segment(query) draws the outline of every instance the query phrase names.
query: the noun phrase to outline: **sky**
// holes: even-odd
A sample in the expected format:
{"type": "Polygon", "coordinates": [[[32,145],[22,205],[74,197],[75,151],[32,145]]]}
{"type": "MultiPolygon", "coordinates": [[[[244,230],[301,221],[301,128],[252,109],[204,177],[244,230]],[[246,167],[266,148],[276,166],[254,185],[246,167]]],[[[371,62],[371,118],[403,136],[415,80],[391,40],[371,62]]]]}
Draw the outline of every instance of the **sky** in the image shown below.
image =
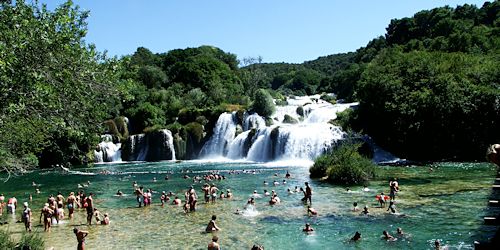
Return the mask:
{"type": "MultiPolygon", "coordinates": [[[[107,51],[108,55],[118,57],[134,53],[138,47],[145,47],[156,53],[168,52],[173,49],[211,45],[237,55],[238,59],[261,56],[264,62],[277,62],[298,63],[337,53],[351,52],[365,45],[372,39],[385,34],[385,30],[391,19],[397,18],[410,17],[418,11],[447,5],[454,7],[467,3],[481,7],[485,1],[467,0],[381,0],[377,1],[367,0],[236,0],[74,0],[75,4],[79,5],[82,10],[89,10],[87,43],[94,43],[99,51],[107,51]]],[[[52,9],[66,1],[62,0],[39,0],[52,9]]]]}

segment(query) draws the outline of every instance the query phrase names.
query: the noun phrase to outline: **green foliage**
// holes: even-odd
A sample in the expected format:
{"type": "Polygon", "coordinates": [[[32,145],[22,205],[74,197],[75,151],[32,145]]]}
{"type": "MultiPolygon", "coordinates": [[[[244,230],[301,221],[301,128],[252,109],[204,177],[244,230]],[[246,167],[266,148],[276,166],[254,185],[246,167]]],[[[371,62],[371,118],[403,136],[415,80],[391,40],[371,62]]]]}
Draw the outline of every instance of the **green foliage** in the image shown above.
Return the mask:
{"type": "Polygon", "coordinates": [[[496,55],[488,56],[459,53],[425,52],[414,52],[404,53],[397,49],[384,50],[369,66],[363,74],[357,94],[361,100],[359,108],[359,126],[381,144],[394,152],[412,159],[479,159],[488,144],[500,140],[498,118],[500,114],[500,93],[499,72],[500,62],[496,55]]]}
{"type": "Polygon", "coordinates": [[[19,242],[17,245],[17,249],[41,250],[45,249],[45,241],[41,234],[37,232],[33,232],[29,233],[23,233],[19,242]]]}
{"type": "Polygon", "coordinates": [[[45,249],[45,242],[41,234],[37,232],[25,233],[22,234],[21,239],[17,243],[11,239],[9,232],[0,229],[0,249],[22,249],[41,250],[45,249]]]}
{"type": "Polygon", "coordinates": [[[362,156],[358,151],[361,145],[361,144],[346,142],[335,148],[330,152],[317,158],[314,164],[310,169],[311,178],[327,177],[327,180],[332,183],[345,185],[360,184],[364,183],[376,176],[376,168],[373,162],[369,159],[362,156]]]}
{"type": "Polygon", "coordinates": [[[2,230],[0,230],[0,249],[14,249],[16,244],[12,241],[10,237],[10,233],[6,231],[2,230]]]}
{"type": "Polygon", "coordinates": [[[253,111],[257,112],[260,115],[266,117],[270,117],[275,111],[275,105],[272,97],[269,93],[269,92],[263,89],[260,89],[256,91],[253,101],[253,111]]]}
{"type": "Polygon", "coordinates": [[[338,113],[337,114],[337,118],[331,122],[333,123],[333,124],[341,127],[345,130],[351,130],[351,127],[354,122],[355,124],[356,114],[357,114],[355,110],[351,109],[347,109],[342,112],[338,113]]]}
{"type": "MultiPolygon", "coordinates": [[[[0,91],[0,135],[2,146],[13,157],[21,158],[25,155],[38,155],[41,163],[49,161],[43,157],[50,157],[50,162],[63,163],[69,162],[78,163],[89,147],[94,134],[101,130],[99,124],[108,117],[116,115],[120,106],[118,99],[118,93],[112,86],[116,79],[115,62],[96,52],[94,46],[87,46],[83,39],[87,32],[86,23],[88,12],[82,12],[69,1],[58,7],[53,11],[49,11],[45,5],[29,4],[16,0],[14,4],[3,4],[0,10],[0,91]],[[50,151],[58,154],[46,154],[50,151]],[[69,155],[62,159],[61,155],[69,155]]],[[[13,162],[13,159],[4,159],[5,162],[13,162]]],[[[36,161],[28,161],[30,165],[36,161]]]]}

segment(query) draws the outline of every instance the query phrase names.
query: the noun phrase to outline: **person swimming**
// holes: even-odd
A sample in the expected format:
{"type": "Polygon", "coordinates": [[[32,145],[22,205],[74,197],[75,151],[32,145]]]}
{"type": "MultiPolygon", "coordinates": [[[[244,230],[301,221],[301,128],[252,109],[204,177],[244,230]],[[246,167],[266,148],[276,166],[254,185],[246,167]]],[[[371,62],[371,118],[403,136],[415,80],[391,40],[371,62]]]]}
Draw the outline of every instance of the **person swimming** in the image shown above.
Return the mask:
{"type": "Polygon", "coordinates": [[[369,207],[365,206],[363,212],[362,210],[362,215],[368,215],[369,213],[368,208],[369,207]]]}
{"type": "Polygon", "coordinates": [[[359,211],[358,204],[357,202],[353,202],[353,211],[355,212],[359,211]]]}
{"type": "Polygon", "coordinates": [[[357,231],[356,231],[354,236],[349,240],[353,241],[357,241],[361,239],[361,234],[357,231]]]}
{"type": "Polygon", "coordinates": [[[395,239],[394,237],[390,235],[387,231],[384,230],[383,233],[383,239],[387,240],[388,241],[394,241],[395,239]]]}
{"type": "Polygon", "coordinates": [[[310,232],[314,231],[314,230],[309,223],[306,223],[304,229],[303,227],[303,232],[310,232]]]}
{"type": "Polygon", "coordinates": [[[317,211],[313,208],[310,206],[309,205],[307,210],[308,216],[313,215],[317,215],[317,211]]]}

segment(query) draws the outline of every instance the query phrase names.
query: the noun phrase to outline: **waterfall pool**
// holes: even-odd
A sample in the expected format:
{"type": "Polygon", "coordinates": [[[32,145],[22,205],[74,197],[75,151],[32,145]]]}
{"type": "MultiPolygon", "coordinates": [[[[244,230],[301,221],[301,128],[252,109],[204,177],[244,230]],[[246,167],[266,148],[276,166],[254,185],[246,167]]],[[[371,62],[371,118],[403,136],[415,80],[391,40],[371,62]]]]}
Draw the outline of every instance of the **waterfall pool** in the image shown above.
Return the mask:
{"type": "Polygon", "coordinates": [[[0,220],[10,222],[0,228],[11,232],[12,237],[19,237],[24,230],[22,223],[16,223],[22,211],[22,204],[32,194],[33,223],[35,231],[40,231],[46,242],[46,248],[63,249],[75,248],[77,244],[72,228],[76,226],[90,232],[86,242],[88,249],[205,249],[213,236],[203,232],[212,215],[217,215],[217,224],[222,230],[217,233],[222,249],[249,249],[255,244],[263,245],[267,249],[432,249],[436,238],[451,249],[472,249],[474,240],[484,240],[493,235],[495,228],[484,225],[482,218],[490,212],[487,203],[495,173],[495,166],[483,163],[434,163],[432,172],[429,166],[381,167],[379,177],[368,185],[369,191],[362,191],[362,186],[350,186],[351,192],[346,192],[346,187],[333,185],[309,179],[308,167],[269,163],[263,164],[239,162],[224,163],[195,161],[179,162],[109,164],[99,165],[90,168],[80,168],[77,172],[37,171],[12,177],[6,182],[0,182],[0,192],[7,197],[16,196],[19,201],[19,206],[14,216],[4,213],[0,220]],[[40,211],[48,196],[61,191],[65,197],[72,191],[79,191],[78,184],[85,184],[89,180],[91,184],[83,189],[86,193],[93,192],[96,207],[103,213],[108,212],[112,223],[107,226],[97,225],[85,226],[85,210],[76,210],[74,220],[65,219],[60,225],[54,225],[51,233],[45,233],[38,220],[40,211]],[[205,183],[193,183],[192,179],[184,179],[181,170],[190,170],[189,176],[201,175],[215,170],[226,176],[225,180],[213,182],[222,190],[231,189],[235,197],[231,199],[217,200],[215,204],[205,204],[201,187],[205,183]],[[164,207],[158,205],[161,191],[171,191],[184,198],[183,194],[192,184],[199,197],[196,212],[184,214],[182,208],[169,204],[164,207]],[[381,192],[389,193],[388,181],[397,176],[401,190],[396,199],[397,215],[389,214],[384,207],[379,209],[375,196],[381,192]],[[277,191],[282,203],[275,206],[268,205],[268,197],[256,198],[256,209],[239,215],[234,213],[237,209],[242,210],[253,191],[263,194],[264,189],[277,191]],[[132,185],[133,181],[159,192],[153,195],[153,204],[146,208],[137,208],[132,185]],[[295,190],[295,186],[304,187],[304,182],[309,182],[313,189],[312,205],[318,212],[318,216],[308,217],[306,211],[307,207],[300,201],[302,194],[288,194],[287,189],[295,190]],[[359,207],[368,206],[371,216],[365,216],[351,210],[353,202],[357,202],[359,207]],[[302,229],[307,221],[316,230],[311,234],[302,233],[302,229]],[[381,238],[384,230],[396,237],[397,241],[386,241],[381,238]],[[348,241],[358,230],[362,235],[362,239],[355,243],[348,241]],[[32,182],[40,184],[41,194],[35,194],[32,182]],[[398,227],[402,228],[406,235],[402,237],[395,234],[398,227]],[[126,194],[122,197],[114,196],[118,189],[126,194]],[[292,176],[283,184],[287,169],[292,176]],[[167,181],[163,179],[170,170],[174,172],[167,181]],[[281,183],[277,186],[272,185],[274,180],[281,183]],[[112,174],[101,174],[106,170],[112,174]],[[265,180],[270,186],[263,186],[265,180]],[[237,170],[231,175],[229,170],[237,170]]]}

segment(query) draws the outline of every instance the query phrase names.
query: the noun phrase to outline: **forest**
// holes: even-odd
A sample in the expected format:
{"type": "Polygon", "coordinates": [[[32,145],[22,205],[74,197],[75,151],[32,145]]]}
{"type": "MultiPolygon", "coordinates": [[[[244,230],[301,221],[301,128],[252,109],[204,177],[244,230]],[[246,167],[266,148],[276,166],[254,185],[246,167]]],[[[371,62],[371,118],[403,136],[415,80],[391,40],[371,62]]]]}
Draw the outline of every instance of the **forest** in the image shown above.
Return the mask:
{"type": "Polygon", "coordinates": [[[43,4],[2,1],[0,6],[0,166],[7,171],[20,170],[32,167],[48,167],[58,164],[80,164],[88,162],[101,134],[113,132],[118,140],[125,140],[129,135],[167,128],[177,137],[179,151],[184,159],[192,158],[186,147],[199,148],[210,134],[219,114],[225,111],[253,110],[267,117],[273,110],[271,97],[276,99],[278,106],[285,96],[335,92],[338,101],[360,101],[357,109],[341,116],[346,128],[372,136],[377,143],[400,157],[418,160],[484,160],[486,145],[500,141],[499,125],[500,109],[499,57],[500,39],[500,1],[487,2],[482,6],[467,5],[420,11],[411,17],[390,20],[385,35],[374,39],[365,46],[353,52],[326,56],[299,64],[277,63],[262,63],[262,58],[246,58],[239,60],[237,56],[212,46],[171,50],[163,53],[154,53],[141,46],[133,54],[119,58],[108,56],[85,41],[88,12],[82,11],[71,0],[51,11],[43,4]]]}

